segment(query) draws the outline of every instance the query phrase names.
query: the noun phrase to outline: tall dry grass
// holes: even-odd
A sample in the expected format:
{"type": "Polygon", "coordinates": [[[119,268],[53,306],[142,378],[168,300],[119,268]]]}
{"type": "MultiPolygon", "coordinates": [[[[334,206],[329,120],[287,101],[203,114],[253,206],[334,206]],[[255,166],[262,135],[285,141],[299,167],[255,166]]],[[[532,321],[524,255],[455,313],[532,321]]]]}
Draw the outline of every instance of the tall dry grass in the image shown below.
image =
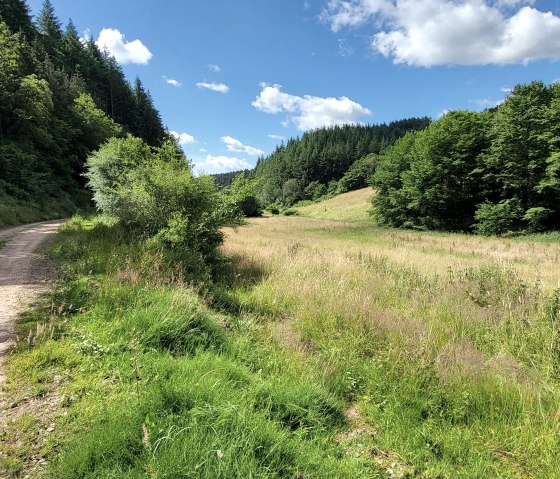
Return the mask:
{"type": "Polygon", "coordinates": [[[371,428],[385,430],[374,442],[387,450],[396,451],[426,477],[559,477],[554,462],[559,460],[558,431],[560,426],[559,389],[560,247],[558,243],[382,230],[346,222],[295,217],[273,217],[253,220],[235,232],[229,230],[223,252],[238,259],[236,264],[264,271],[257,283],[250,285],[239,283],[234,295],[244,311],[261,318],[262,338],[294,353],[294,360],[301,363],[365,414],[371,428]]]}

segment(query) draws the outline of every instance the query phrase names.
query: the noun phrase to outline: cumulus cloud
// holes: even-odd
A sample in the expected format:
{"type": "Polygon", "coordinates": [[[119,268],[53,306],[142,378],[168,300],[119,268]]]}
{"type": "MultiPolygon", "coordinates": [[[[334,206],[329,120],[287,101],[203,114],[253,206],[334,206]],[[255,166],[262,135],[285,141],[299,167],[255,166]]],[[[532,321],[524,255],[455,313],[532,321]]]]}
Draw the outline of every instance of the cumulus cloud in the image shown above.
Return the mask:
{"type": "Polygon", "coordinates": [[[275,140],[282,141],[286,139],[284,136],[273,134],[269,134],[268,137],[275,140]]]}
{"type": "Polygon", "coordinates": [[[235,157],[221,156],[216,156],[208,154],[204,160],[195,162],[195,166],[198,171],[221,172],[241,170],[253,168],[250,164],[244,160],[235,157]]]}
{"type": "Polygon", "coordinates": [[[206,89],[217,92],[226,94],[229,90],[229,87],[226,85],[222,83],[210,82],[200,82],[196,84],[199,89],[206,89]]]}
{"type": "Polygon", "coordinates": [[[439,119],[443,117],[449,113],[450,113],[451,110],[447,109],[442,109],[437,115],[437,119],[439,119]]]}
{"type": "Polygon", "coordinates": [[[221,138],[222,142],[226,144],[228,151],[245,153],[251,155],[260,155],[264,154],[264,151],[254,147],[242,144],[242,142],[230,136],[225,136],[221,138]]]}
{"type": "Polygon", "coordinates": [[[328,97],[326,98],[307,95],[302,97],[281,92],[281,85],[271,85],[261,84],[262,90],[252,105],[260,111],[271,114],[283,113],[289,113],[288,119],[301,131],[343,124],[357,123],[360,118],[371,115],[370,110],[344,96],[339,98],[328,97]]]}
{"type": "Polygon", "coordinates": [[[534,2],[526,0],[329,0],[321,15],[322,20],[329,23],[334,33],[345,27],[355,27],[370,23],[375,32],[371,40],[372,48],[394,62],[423,67],[442,65],[526,64],[542,59],[555,60],[560,59],[560,18],[551,12],[543,12],[531,6],[534,2]]]}
{"type": "Polygon", "coordinates": [[[165,77],[167,76],[162,76],[166,83],[171,85],[175,87],[178,87],[182,86],[182,83],[177,80],[171,78],[165,77]]]}
{"type": "Polygon", "coordinates": [[[102,50],[106,49],[120,64],[138,64],[147,65],[153,55],[143,43],[138,39],[128,42],[125,40],[125,36],[118,29],[104,28],[100,33],[95,45],[102,50]]]}
{"type": "Polygon", "coordinates": [[[178,143],[183,146],[184,145],[191,143],[195,143],[196,142],[195,138],[191,135],[185,132],[181,133],[174,131],[170,131],[170,133],[173,137],[177,139],[178,143]]]}
{"type": "Polygon", "coordinates": [[[209,70],[217,73],[220,72],[221,72],[221,67],[219,65],[215,64],[211,64],[209,65],[208,66],[209,70]]]}

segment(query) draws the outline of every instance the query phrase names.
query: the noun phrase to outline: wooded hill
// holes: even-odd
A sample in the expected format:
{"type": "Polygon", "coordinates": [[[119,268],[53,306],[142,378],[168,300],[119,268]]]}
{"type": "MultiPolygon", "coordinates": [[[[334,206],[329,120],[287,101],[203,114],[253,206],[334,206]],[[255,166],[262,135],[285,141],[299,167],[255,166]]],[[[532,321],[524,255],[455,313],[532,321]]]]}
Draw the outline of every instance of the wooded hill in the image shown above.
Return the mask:
{"type": "Polygon", "coordinates": [[[314,199],[337,187],[337,183],[355,162],[369,154],[379,154],[395,141],[410,131],[423,130],[431,121],[427,118],[413,118],[380,125],[346,125],[319,129],[304,133],[301,138],[291,139],[285,144],[278,146],[272,154],[265,158],[260,158],[251,176],[256,179],[259,198],[264,205],[276,203],[289,206],[302,199],[314,199]]]}
{"type": "Polygon", "coordinates": [[[49,0],[45,1],[34,23],[31,19],[27,4],[22,0],[0,0],[0,224],[8,224],[69,215],[78,208],[90,205],[90,194],[83,188],[85,180],[82,176],[87,155],[110,137],[130,133],[145,140],[150,145],[159,145],[167,135],[150,95],[137,77],[133,85],[129,84],[115,59],[106,52],[101,52],[92,39],[82,40],[71,20],[64,30],[49,0]]]}

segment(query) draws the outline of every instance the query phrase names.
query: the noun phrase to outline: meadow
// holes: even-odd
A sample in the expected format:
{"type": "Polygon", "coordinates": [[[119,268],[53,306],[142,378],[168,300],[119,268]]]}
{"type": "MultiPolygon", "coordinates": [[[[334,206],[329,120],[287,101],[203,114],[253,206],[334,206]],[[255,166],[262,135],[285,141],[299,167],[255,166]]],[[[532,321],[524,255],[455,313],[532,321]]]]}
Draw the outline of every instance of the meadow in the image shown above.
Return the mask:
{"type": "Polygon", "coordinates": [[[297,209],[299,216],[276,216],[249,220],[245,226],[227,230],[222,262],[211,282],[186,278],[169,257],[146,244],[128,243],[116,226],[100,218],[72,220],[61,234],[52,254],[62,267],[61,283],[44,309],[33,312],[21,326],[19,351],[11,358],[7,394],[23,409],[34,401],[52,404],[52,431],[38,442],[30,424],[41,419],[41,410],[30,408],[4,431],[0,460],[11,477],[20,477],[30,457],[39,455],[49,463],[35,477],[72,478],[286,477],[291,478],[557,478],[560,459],[560,244],[553,235],[518,238],[494,238],[385,229],[372,227],[367,213],[371,191],[363,190],[297,209]]]}

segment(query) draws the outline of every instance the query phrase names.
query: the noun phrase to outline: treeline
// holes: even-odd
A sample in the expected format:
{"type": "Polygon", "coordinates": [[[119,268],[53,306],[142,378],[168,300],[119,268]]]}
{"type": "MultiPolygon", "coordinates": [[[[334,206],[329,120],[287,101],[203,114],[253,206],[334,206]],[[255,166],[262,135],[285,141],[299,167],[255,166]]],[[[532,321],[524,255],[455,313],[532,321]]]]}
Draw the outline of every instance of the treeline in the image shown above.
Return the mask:
{"type": "Polygon", "coordinates": [[[258,193],[260,201],[265,205],[278,204],[289,206],[302,199],[313,199],[338,188],[337,183],[356,161],[372,153],[378,154],[382,152],[396,140],[410,131],[423,130],[431,122],[426,118],[403,120],[381,125],[348,125],[319,129],[305,133],[301,138],[291,139],[285,144],[279,145],[269,157],[259,159],[251,177],[258,179],[258,193]]]}
{"type": "Polygon", "coordinates": [[[379,158],[373,181],[378,192],[373,201],[378,222],[383,225],[408,228],[474,232],[485,234],[503,234],[509,232],[532,232],[559,229],[560,222],[560,83],[546,85],[538,81],[526,85],[517,86],[503,103],[494,109],[482,112],[458,111],[447,114],[423,131],[410,133],[398,141],[379,158]]]}
{"type": "Polygon", "coordinates": [[[45,0],[35,22],[31,20],[27,4],[22,0],[0,0],[0,225],[68,215],[78,208],[89,204],[89,195],[84,188],[84,164],[88,154],[110,137],[130,133],[145,140],[149,145],[159,145],[168,136],[150,96],[138,78],[133,85],[129,84],[115,59],[107,51],[101,52],[92,39],[82,40],[71,20],[64,30],[49,0],[45,0]]]}
{"type": "Polygon", "coordinates": [[[231,186],[235,178],[239,175],[241,175],[246,178],[250,176],[252,170],[247,169],[241,170],[223,173],[220,173],[209,175],[213,177],[217,185],[221,188],[226,188],[231,186]]]}

